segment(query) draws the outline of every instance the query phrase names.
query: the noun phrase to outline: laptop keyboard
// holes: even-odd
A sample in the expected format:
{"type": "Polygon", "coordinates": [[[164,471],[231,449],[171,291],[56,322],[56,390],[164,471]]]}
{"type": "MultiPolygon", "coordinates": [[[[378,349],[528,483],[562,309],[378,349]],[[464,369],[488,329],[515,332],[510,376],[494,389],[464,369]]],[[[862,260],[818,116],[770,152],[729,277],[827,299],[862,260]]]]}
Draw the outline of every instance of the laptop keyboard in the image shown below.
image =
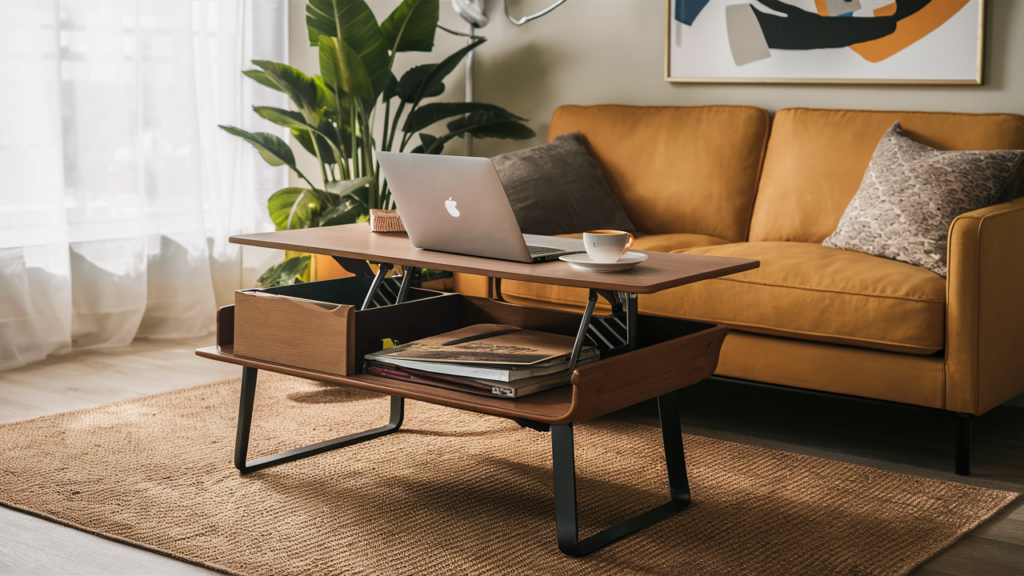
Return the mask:
{"type": "Polygon", "coordinates": [[[539,256],[561,252],[565,252],[565,249],[559,248],[545,247],[541,246],[527,245],[531,256],[539,256]]]}

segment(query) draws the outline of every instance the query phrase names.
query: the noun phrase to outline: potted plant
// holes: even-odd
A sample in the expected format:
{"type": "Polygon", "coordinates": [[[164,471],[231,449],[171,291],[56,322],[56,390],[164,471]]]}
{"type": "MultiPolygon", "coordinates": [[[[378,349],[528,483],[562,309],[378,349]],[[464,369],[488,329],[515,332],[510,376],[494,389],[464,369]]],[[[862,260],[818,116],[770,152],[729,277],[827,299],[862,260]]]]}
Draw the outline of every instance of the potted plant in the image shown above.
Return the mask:
{"type": "MultiPolygon", "coordinates": [[[[449,141],[469,134],[476,138],[530,139],[535,135],[522,118],[496,105],[474,102],[424,102],[445,92],[444,80],[470,52],[486,40],[479,36],[438,63],[415,66],[398,78],[391,72],[398,52],[432,51],[439,13],[439,0],[405,0],[380,24],[364,0],[310,0],[305,11],[310,44],[319,48],[320,75],[311,76],[285,64],[259,60],[252,62],[258,69],[242,72],[249,78],[289,96],[295,110],[256,106],[253,110],[263,118],[289,129],[294,140],[317,159],[320,170],[318,183],[297,169],[294,153],[285,141],[270,133],[250,133],[228,125],[220,128],[255,145],[263,159],[273,166],[287,165],[307,185],[280,189],[269,198],[268,208],[277,230],[346,224],[367,220],[370,209],[387,209],[395,207],[386,183],[380,176],[374,150],[440,154],[449,141]],[[446,121],[446,132],[438,137],[423,131],[441,121],[446,121]],[[382,122],[379,140],[373,136],[376,121],[382,122]]],[[[259,286],[273,286],[309,280],[310,255],[287,253],[285,261],[268,269],[258,280],[259,286]]]]}

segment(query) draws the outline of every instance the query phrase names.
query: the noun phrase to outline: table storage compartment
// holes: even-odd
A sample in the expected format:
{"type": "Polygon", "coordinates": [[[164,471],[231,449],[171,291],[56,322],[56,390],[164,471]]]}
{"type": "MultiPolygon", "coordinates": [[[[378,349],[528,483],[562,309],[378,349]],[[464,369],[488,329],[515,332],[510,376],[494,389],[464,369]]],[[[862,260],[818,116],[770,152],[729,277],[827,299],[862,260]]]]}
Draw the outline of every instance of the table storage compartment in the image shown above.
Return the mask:
{"type": "MultiPolygon", "coordinates": [[[[380,350],[380,338],[396,336],[405,342],[480,323],[497,323],[573,336],[577,333],[581,319],[580,314],[546,309],[539,309],[458,294],[450,294],[437,297],[425,297],[396,306],[354,312],[356,341],[368,347],[351,356],[356,362],[350,376],[300,365],[298,356],[260,362],[239,357],[235,335],[242,327],[235,328],[235,307],[222,307],[218,317],[218,352],[199,351],[201,355],[287,374],[356,386],[365,389],[500,416],[524,419],[546,424],[555,424],[587,420],[698,382],[711,375],[716,368],[720,349],[728,329],[717,325],[641,314],[638,318],[639,340],[637,349],[578,367],[570,384],[516,399],[492,397],[361,374],[362,357],[373,346],[380,350]]],[[[320,348],[327,337],[323,332],[313,335],[310,346],[320,348]]],[[[313,311],[317,319],[330,314],[313,311]]]]}
{"type": "MultiPolygon", "coordinates": [[[[380,350],[388,337],[397,343],[415,340],[457,328],[459,295],[409,288],[405,303],[359,311],[373,278],[345,278],[264,289],[242,290],[236,292],[230,340],[236,355],[347,377],[360,371],[365,354],[380,350]]],[[[226,340],[219,334],[218,344],[226,340]]]]}

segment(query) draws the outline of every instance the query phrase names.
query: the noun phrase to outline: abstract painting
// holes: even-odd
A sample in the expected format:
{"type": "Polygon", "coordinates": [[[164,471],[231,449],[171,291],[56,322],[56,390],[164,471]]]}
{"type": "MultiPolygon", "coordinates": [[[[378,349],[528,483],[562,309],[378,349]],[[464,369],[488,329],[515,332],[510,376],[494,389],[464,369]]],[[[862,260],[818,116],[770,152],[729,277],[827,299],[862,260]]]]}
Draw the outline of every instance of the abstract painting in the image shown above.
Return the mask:
{"type": "Polygon", "coordinates": [[[984,13],[984,0],[667,0],[667,21],[665,79],[674,82],[739,82],[959,84],[981,84],[984,13]]]}

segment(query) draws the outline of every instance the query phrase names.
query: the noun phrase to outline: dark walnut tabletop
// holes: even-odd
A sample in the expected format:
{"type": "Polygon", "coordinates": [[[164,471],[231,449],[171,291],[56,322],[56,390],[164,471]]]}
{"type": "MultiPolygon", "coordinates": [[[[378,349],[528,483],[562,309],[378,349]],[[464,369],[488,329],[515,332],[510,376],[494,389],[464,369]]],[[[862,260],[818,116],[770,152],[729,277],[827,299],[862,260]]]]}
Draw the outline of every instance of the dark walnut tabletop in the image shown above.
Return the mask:
{"type": "Polygon", "coordinates": [[[230,242],[239,244],[403,265],[411,265],[448,271],[476,274],[512,280],[645,294],[655,293],[665,289],[757,268],[760,261],[751,259],[653,252],[645,252],[649,257],[646,261],[626,271],[610,273],[580,271],[561,261],[530,264],[425,250],[413,247],[406,234],[371,233],[367,223],[231,236],[230,242]]]}

